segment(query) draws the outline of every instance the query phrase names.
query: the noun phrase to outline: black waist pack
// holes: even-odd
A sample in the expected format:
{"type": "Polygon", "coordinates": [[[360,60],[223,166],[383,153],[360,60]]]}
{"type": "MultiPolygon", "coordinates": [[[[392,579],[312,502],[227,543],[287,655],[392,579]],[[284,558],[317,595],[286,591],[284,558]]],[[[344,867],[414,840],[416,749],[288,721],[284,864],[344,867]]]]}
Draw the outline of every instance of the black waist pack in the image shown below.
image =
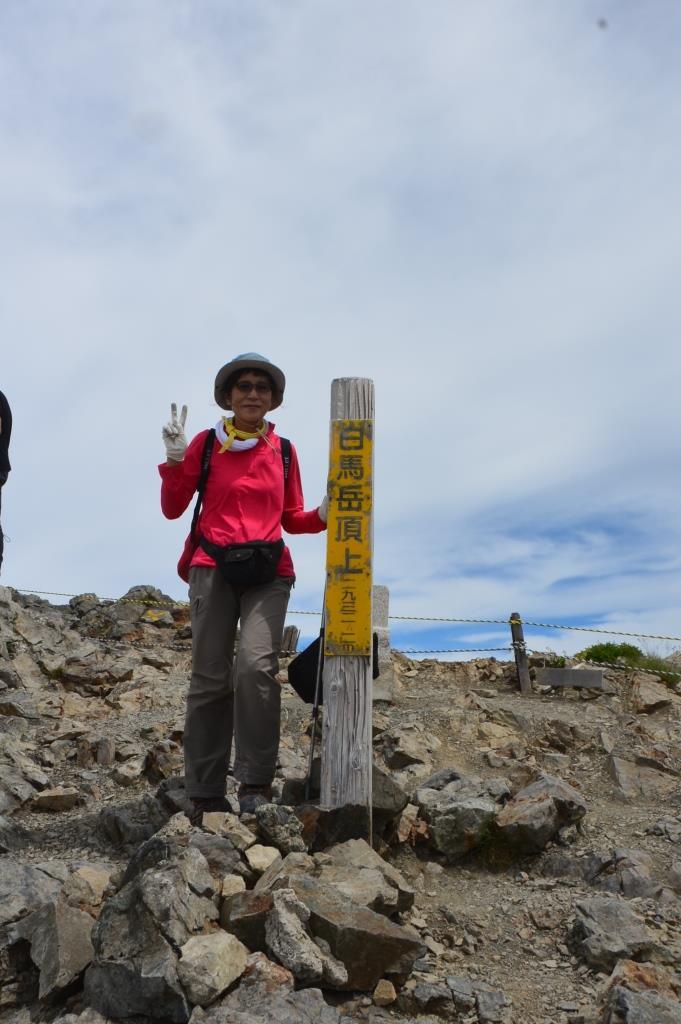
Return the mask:
{"type": "Polygon", "coordinates": [[[276,577],[278,564],[284,549],[283,538],[276,542],[255,541],[246,543],[221,546],[212,543],[201,537],[199,542],[202,549],[215,560],[217,566],[223,577],[228,583],[238,586],[252,586],[272,582],[276,577]]]}

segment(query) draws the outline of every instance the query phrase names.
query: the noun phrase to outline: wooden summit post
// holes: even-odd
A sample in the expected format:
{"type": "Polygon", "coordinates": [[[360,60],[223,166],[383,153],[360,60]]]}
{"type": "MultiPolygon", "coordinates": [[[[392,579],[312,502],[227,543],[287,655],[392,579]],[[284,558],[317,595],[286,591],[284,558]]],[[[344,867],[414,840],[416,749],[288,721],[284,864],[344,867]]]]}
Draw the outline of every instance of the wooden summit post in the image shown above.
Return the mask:
{"type": "Polygon", "coordinates": [[[360,378],[342,378],[332,381],[328,508],[323,687],[324,697],[321,762],[321,806],[328,808],[355,807],[364,823],[362,830],[371,837],[372,779],[372,620],[373,470],[374,387],[372,380],[360,378]]]}

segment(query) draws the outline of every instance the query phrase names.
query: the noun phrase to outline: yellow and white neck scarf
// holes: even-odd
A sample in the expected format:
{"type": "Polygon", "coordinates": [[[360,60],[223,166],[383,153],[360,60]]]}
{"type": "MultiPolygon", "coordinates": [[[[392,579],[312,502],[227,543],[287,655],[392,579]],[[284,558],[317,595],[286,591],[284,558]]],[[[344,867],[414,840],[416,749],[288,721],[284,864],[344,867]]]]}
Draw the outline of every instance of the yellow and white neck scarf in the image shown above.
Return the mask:
{"type": "Polygon", "coordinates": [[[233,418],[222,417],[215,427],[217,440],[221,443],[220,454],[228,450],[237,451],[248,450],[257,444],[261,437],[265,437],[268,429],[268,422],[264,419],[259,428],[254,432],[248,432],[239,430],[235,427],[233,418]]]}

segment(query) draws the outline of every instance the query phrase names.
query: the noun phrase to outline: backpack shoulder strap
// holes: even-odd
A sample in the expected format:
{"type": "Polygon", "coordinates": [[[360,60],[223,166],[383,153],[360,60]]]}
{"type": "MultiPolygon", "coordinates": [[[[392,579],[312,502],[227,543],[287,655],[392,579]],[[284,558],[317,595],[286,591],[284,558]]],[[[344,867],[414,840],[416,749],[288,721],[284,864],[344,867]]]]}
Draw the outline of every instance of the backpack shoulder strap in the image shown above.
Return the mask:
{"type": "Polygon", "coordinates": [[[201,468],[199,479],[197,486],[197,498],[193,512],[190,531],[190,535],[193,541],[198,520],[210,466],[211,458],[215,436],[215,429],[211,428],[207,433],[202,453],[201,468]]]}
{"type": "Polygon", "coordinates": [[[288,480],[291,458],[291,442],[288,438],[280,437],[281,455],[283,465],[284,477],[284,482],[285,488],[288,480]]]}

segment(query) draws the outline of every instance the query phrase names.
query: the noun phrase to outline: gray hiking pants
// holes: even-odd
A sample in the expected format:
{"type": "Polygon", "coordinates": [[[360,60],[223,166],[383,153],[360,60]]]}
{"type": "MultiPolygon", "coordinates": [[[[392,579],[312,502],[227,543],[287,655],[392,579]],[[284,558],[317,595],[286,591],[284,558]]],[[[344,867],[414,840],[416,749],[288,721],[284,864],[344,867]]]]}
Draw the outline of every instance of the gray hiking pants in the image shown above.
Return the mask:
{"type": "Polygon", "coordinates": [[[190,569],[190,611],[192,630],[192,674],[187,703],[184,738],[186,792],[190,798],[224,796],[233,734],[235,739],[235,777],[239,782],[267,786],[274,777],[280,737],[281,686],[275,679],[286,611],[293,579],[277,577],[273,582],[246,588],[229,585],[217,569],[196,566],[190,569]],[[233,666],[236,626],[240,619],[240,638],[238,654],[233,666]]]}

